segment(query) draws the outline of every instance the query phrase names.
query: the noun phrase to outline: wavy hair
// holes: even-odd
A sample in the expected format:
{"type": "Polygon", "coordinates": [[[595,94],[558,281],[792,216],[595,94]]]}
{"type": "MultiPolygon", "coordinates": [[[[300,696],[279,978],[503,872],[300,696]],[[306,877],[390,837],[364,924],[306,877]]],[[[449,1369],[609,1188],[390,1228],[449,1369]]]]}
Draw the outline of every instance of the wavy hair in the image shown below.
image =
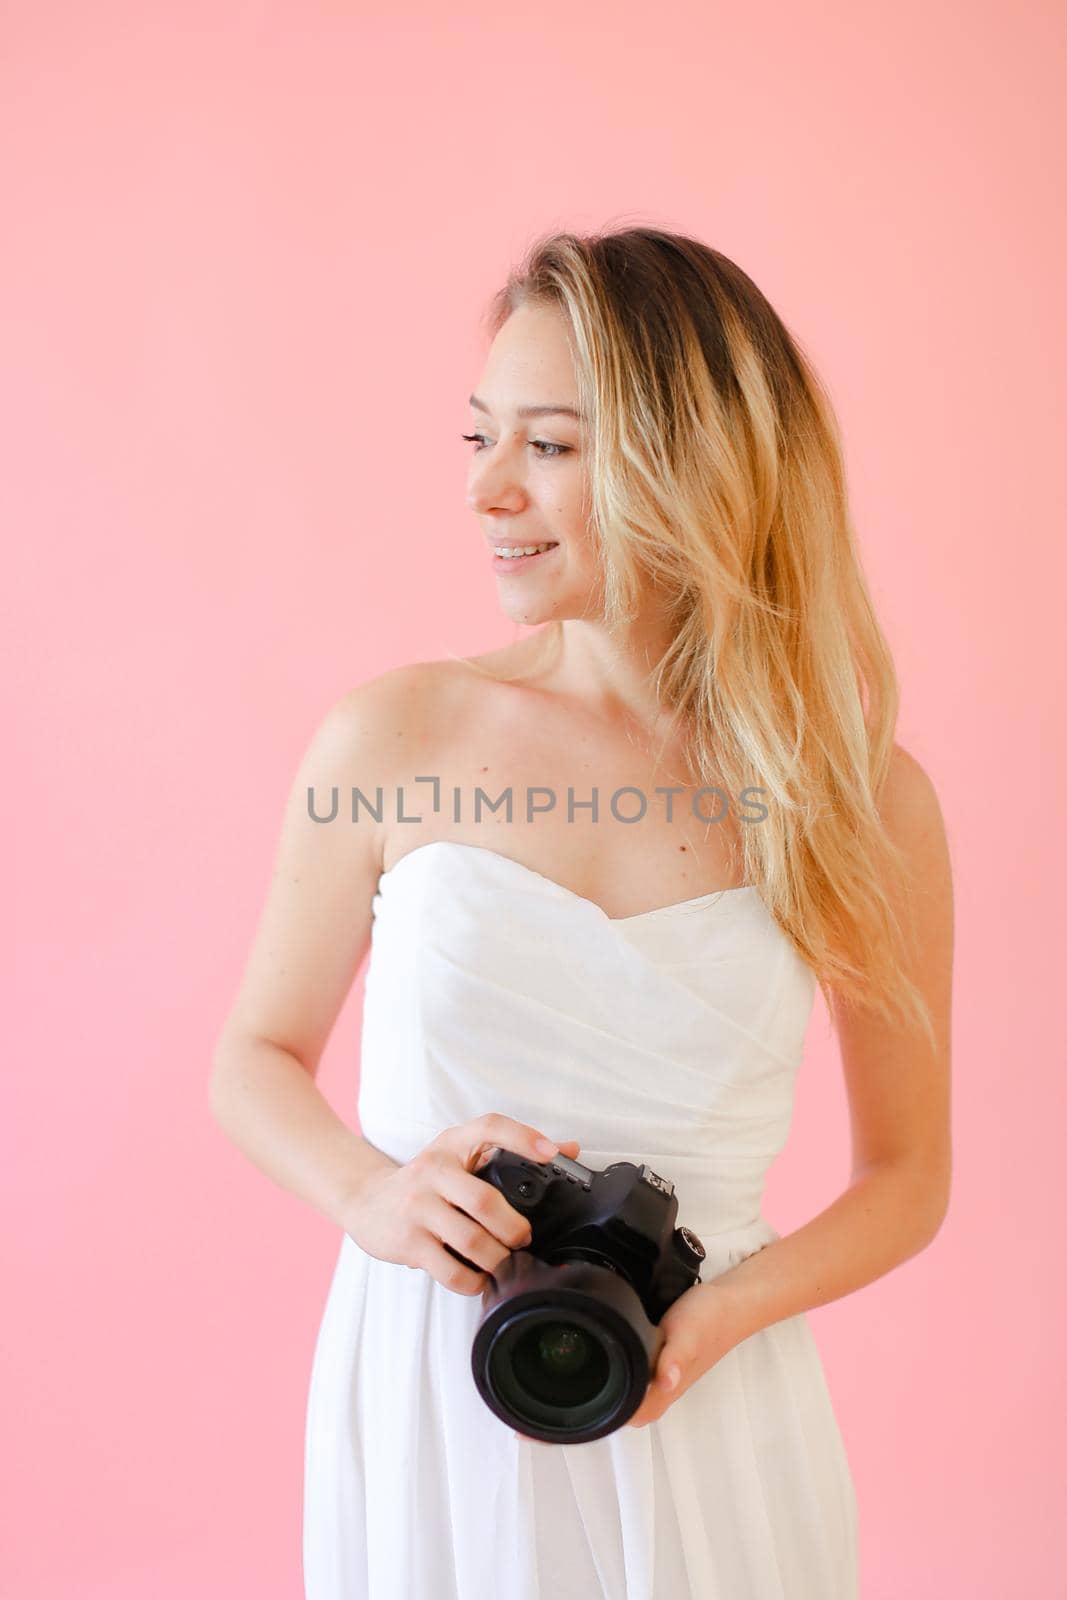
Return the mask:
{"type": "MultiPolygon", "coordinates": [[[[668,609],[672,636],[649,681],[660,703],[680,717],[692,767],[703,783],[760,791],[767,813],[758,826],[742,826],[744,881],[757,885],[768,909],[816,976],[835,1022],[838,1006],[861,1004],[890,1019],[917,1020],[932,1041],[930,1011],[907,971],[906,936],[887,890],[899,884],[910,915],[911,887],[905,857],[885,831],[878,804],[892,755],[900,687],[863,575],[848,503],[841,437],[830,399],[805,354],[756,284],[728,257],[692,237],[639,227],[584,236],[559,231],[537,239],[491,302],[484,321],[491,338],[520,305],[549,305],[564,313],[573,352],[581,417],[590,450],[591,531],[600,551],[604,578],[604,623],[614,631],[633,618],[650,583],[668,609]]],[[[562,643],[562,621],[540,629],[548,646],[562,643]]]]}

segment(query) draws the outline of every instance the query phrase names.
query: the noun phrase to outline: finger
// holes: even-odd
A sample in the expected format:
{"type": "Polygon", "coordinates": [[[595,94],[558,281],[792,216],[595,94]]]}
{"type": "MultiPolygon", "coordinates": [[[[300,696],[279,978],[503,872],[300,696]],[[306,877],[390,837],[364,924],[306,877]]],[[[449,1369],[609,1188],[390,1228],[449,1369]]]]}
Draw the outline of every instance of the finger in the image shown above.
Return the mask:
{"type": "Polygon", "coordinates": [[[674,1354],[660,1355],[664,1366],[658,1366],[650,1379],[640,1405],[629,1420],[632,1426],[642,1426],[651,1421],[658,1420],[677,1396],[681,1386],[680,1365],[674,1354]],[[669,1387],[662,1381],[664,1367],[679,1371],[679,1378],[672,1381],[669,1387]]]}
{"type": "Polygon", "coordinates": [[[629,1425],[635,1427],[642,1427],[653,1421],[659,1420],[666,1409],[666,1405],[657,1398],[646,1396],[641,1405],[629,1420],[629,1425]]]}
{"type": "Polygon", "coordinates": [[[656,1388],[662,1392],[672,1394],[678,1390],[681,1380],[681,1370],[679,1362],[673,1355],[662,1356],[657,1366],[655,1380],[656,1388]]]}
{"type": "Polygon", "coordinates": [[[454,1292],[472,1297],[481,1295],[489,1284],[490,1278],[486,1273],[476,1271],[458,1260],[431,1234],[425,1234],[413,1257],[413,1265],[427,1272],[429,1276],[444,1287],[454,1292]]]}
{"type": "MultiPolygon", "coordinates": [[[[485,1144],[478,1148],[468,1169],[477,1174],[486,1165],[492,1157],[500,1152],[502,1146],[485,1144]]],[[[558,1150],[572,1159],[576,1158],[581,1148],[579,1142],[575,1140],[560,1141],[558,1150]]],[[[553,1158],[546,1156],[537,1158],[539,1164],[553,1158]]]]}
{"type": "Polygon", "coordinates": [[[558,1142],[545,1135],[541,1130],[500,1113],[488,1113],[471,1122],[447,1131],[445,1137],[451,1138],[463,1165],[469,1167],[485,1145],[497,1146],[536,1161],[543,1161],[556,1154],[560,1147],[558,1142]]]}
{"type": "Polygon", "coordinates": [[[509,1250],[522,1249],[531,1242],[532,1232],[529,1220],[509,1203],[494,1185],[458,1167],[443,1166],[439,1174],[438,1189],[447,1202],[477,1222],[502,1245],[509,1250]]]}
{"type": "Polygon", "coordinates": [[[499,1239],[476,1218],[454,1205],[440,1193],[432,1192],[425,1196],[419,1219],[429,1233],[473,1264],[488,1273],[494,1273],[510,1253],[512,1247],[499,1239]]]}

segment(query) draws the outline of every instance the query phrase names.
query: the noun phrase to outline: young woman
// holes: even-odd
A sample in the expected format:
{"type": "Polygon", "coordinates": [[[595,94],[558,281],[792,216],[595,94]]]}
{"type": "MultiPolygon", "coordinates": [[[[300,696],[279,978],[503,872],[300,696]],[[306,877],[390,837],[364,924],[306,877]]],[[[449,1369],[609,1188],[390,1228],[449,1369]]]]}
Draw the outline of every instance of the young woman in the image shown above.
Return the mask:
{"type": "Polygon", "coordinates": [[[506,616],[537,631],[485,657],[416,663],[362,683],[324,716],[295,778],[272,884],[240,990],[217,1047],[211,1102],[223,1128],[254,1162],[345,1230],[314,1357],[306,1436],[304,1565],[307,1600],[840,1600],[858,1595],[858,1517],[850,1469],[805,1311],[861,1288],[928,1245],[945,1217],[950,1185],[949,1041],[953,897],[945,830],[930,778],[893,739],[898,697],[894,668],[860,571],[833,411],[809,363],[758,288],[733,262],[693,239],[641,228],[585,238],[563,233],[540,241],[494,302],[489,353],[472,398],[470,498],[506,616]],[[494,1148],[544,1162],[547,1148],[600,1170],[614,1161],[645,1162],[676,1186],[679,1219],[706,1248],[700,1279],[663,1316],[664,1343],[640,1407],[622,1427],[586,1443],[542,1443],[514,1432],[484,1404],[471,1377],[471,1345],[492,1273],[530,1238],[526,1218],[477,1172],[494,1148]],[[794,1081],[818,985],[837,1031],[852,1117],[851,1183],[807,1225],[781,1237],[760,1213],[765,1174],[788,1136],[794,1081]],[[329,1107],[313,1080],[333,1023],[367,952],[357,1136],[329,1107]]]}

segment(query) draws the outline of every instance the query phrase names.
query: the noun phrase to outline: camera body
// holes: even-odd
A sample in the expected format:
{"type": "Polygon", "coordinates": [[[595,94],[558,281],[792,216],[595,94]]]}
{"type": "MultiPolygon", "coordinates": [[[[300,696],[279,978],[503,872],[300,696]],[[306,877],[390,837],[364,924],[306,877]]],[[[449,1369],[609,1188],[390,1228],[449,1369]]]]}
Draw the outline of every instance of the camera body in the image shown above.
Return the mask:
{"type": "Polygon", "coordinates": [[[646,1165],[619,1160],[599,1172],[561,1154],[541,1163],[498,1149],[475,1174],[498,1188],[511,1206],[530,1221],[532,1243],[501,1261],[483,1295],[483,1314],[472,1347],[472,1370],[479,1392],[493,1411],[521,1433],[546,1441],[585,1443],[621,1426],[642,1402],[663,1338],[657,1327],[669,1305],[698,1282],[705,1251],[697,1235],[677,1224],[678,1202],[673,1183],[646,1165]]]}
{"type": "Polygon", "coordinates": [[[533,1236],[528,1249],[543,1261],[586,1259],[622,1275],[634,1288],[650,1321],[656,1325],[673,1301],[699,1281],[699,1268],[706,1255],[700,1240],[688,1229],[676,1226],[678,1202],[673,1183],[643,1164],[620,1161],[598,1171],[561,1154],[542,1164],[506,1151],[499,1151],[476,1174],[496,1186],[514,1209],[527,1217],[533,1236]]]}

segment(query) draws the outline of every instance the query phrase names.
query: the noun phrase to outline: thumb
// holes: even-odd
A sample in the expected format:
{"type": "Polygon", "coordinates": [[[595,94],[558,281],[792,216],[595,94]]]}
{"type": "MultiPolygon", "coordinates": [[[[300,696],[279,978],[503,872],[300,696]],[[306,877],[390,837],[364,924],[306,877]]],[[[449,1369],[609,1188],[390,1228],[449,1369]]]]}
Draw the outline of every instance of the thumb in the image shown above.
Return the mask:
{"type": "Polygon", "coordinates": [[[672,1342],[668,1340],[661,1350],[656,1366],[655,1379],[657,1387],[665,1392],[670,1392],[676,1389],[681,1379],[682,1364],[680,1355],[672,1342]]]}

